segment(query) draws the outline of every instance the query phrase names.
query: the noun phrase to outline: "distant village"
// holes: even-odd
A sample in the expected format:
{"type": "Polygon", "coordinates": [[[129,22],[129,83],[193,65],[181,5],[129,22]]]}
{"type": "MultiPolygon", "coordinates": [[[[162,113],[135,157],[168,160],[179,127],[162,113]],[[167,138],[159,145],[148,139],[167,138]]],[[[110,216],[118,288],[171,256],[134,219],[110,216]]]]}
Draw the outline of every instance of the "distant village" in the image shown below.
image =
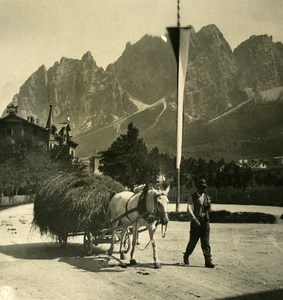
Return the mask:
{"type": "MultiPolygon", "coordinates": [[[[89,157],[77,158],[75,150],[78,145],[75,141],[72,140],[72,136],[69,116],[66,116],[66,121],[60,124],[60,127],[55,123],[52,111],[53,107],[50,105],[49,113],[45,127],[39,125],[39,120],[32,116],[28,116],[26,120],[18,115],[18,107],[13,104],[7,105],[6,116],[0,118],[0,140],[6,143],[15,143],[16,140],[23,140],[35,142],[45,147],[47,151],[52,149],[56,145],[64,145],[68,147],[68,153],[75,161],[79,161],[84,165],[87,172],[99,174],[100,155],[98,154],[89,157]]],[[[282,169],[283,171],[283,156],[270,158],[248,158],[250,159],[240,158],[236,163],[242,167],[249,167],[256,172],[272,171],[277,172],[282,169]]]]}
{"type": "MultiPolygon", "coordinates": [[[[50,106],[46,124],[42,126],[40,121],[33,116],[29,116],[25,119],[18,115],[18,106],[11,104],[6,108],[6,115],[0,119],[0,147],[6,144],[17,144],[18,141],[24,141],[30,143],[34,143],[42,147],[48,152],[61,146],[68,150],[63,153],[72,159],[73,165],[78,164],[83,167],[84,172],[92,174],[101,174],[99,169],[101,156],[98,154],[87,157],[76,157],[76,149],[78,145],[73,139],[72,132],[70,125],[70,118],[66,115],[66,121],[57,125],[53,117],[52,104],[50,106]]],[[[252,171],[253,175],[249,181],[248,186],[253,189],[257,189],[263,184],[267,183],[270,178],[276,178],[282,180],[283,176],[283,156],[278,157],[266,158],[241,158],[231,163],[236,167],[244,170],[248,169],[252,171]]],[[[259,199],[264,196],[264,201],[269,198],[276,199],[281,197],[281,191],[269,191],[267,196],[262,193],[259,189],[255,197],[259,199]]],[[[210,192],[219,202],[221,197],[221,193],[227,198],[224,190],[212,188],[210,192]]],[[[165,174],[160,173],[157,179],[159,183],[165,182],[167,179],[165,174]]],[[[0,205],[11,204],[11,199],[5,201],[2,194],[0,198],[0,205]]],[[[246,194],[241,195],[246,191],[236,191],[243,198],[246,194]]],[[[171,196],[173,199],[177,195],[173,195],[174,189],[171,189],[171,196]]],[[[184,198],[190,191],[184,190],[184,198]]]]}
{"type": "Polygon", "coordinates": [[[54,121],[52,109],[54,108],[50,105],[49,113],[46,124],[45,126],[41,126],[39,120],[33,116],[28,116],[26,120],[18,115],[18,106],[11,104],[7,106],[6,112],[6,116],[0,119],[0,141],[6,143],[14,144],[16,141],[23,140],[35,143],[43,147],[48,151],[52,149],[56,146],[65,145],[68,149],[67,153],[72,157],[74,162],[79,161],[84,165],[87,172],[98,174],[100,173],[99,169],[99,160],[100,156],[98,154],[87,158],[77,158],[75,150],[78,145],[72,138],[72,134],[70,126],[70,120],[68,116],[66,117],[66,121],[60,124],[60,128],[54,121]]]}

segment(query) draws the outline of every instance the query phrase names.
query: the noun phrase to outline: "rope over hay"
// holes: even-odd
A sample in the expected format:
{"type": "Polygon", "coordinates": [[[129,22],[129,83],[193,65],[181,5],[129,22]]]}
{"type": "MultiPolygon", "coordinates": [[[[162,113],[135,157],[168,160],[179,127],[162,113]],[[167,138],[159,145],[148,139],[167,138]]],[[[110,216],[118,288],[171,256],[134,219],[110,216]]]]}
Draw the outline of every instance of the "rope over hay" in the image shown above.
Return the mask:
{"type": "Polygon", "coordinates": [[[116,193],[124,190],[123,186],[109,177],[101,175],[71,174],[62,173],[47,180],[35,196],[34,205],[34,212],[33,225],[39,227],[41,234],[49,234],[62,237],[67,236],[67,234],[89,230],[93,232],[107,227],[106,222],[106,213],[112,196],[116,193]]]}

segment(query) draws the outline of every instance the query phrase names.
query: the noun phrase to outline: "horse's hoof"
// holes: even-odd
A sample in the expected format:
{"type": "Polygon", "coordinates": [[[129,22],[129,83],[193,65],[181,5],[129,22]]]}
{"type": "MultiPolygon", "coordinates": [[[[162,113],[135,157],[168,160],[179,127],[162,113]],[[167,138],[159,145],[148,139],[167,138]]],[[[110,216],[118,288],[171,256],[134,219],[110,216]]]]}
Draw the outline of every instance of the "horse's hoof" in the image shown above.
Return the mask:
{"type": "Polygon", "coordinates": [[[130,261],[130,265],[136,265],[137,263],[135,259],[131,259],[130,261]]]}
{"type": "Polygon", "coordinates": [[[126,257],[124,252],[123,252],[121,253],[120,254],[120,258],[121,260],[125,260],[126,257]]]}
{"type": "Polygon", "coordinates": [[[156,269],[160,269],[161,268],[161,264],[159,263],[154,263],[154,268],[156,269]]]}
{"type": "Polygon", "coordinates": [[[93,255],[93,251],[91,250],[86,252],[86,256],[92,256],[93,255]]]}
{"type": "Polygon", "coordinates": [[[112,256],[113,252],[113,251],[109,249],[107,252],[108,256],[112,256]]]}

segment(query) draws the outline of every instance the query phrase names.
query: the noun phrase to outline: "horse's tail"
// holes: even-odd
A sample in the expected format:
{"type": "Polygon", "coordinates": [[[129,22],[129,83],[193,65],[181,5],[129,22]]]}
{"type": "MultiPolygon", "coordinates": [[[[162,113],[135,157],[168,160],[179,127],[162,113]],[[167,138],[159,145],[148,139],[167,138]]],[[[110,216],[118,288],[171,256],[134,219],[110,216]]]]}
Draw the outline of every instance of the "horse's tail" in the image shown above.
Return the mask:
{"type": "Polygon", "coordinates": [[[109,226],[111,226],[111,201],[115,195],[117,193],[113,192],[111,193],[110,194],[109,199],[108,204],[109,202],[105,217],[106,218],[105,222],[106,220],[106,225],[109,226]]]}
{"type": "Polygon", "coordinates": [[[110,205],[110,203],[112,199],[116,193],[117,192],[112,191],[109,196],[109,200],[108,202],[110,205]]]}
{"type": "Polygon", "coordinates": [[[106,221],[105,219],[106,226],[110,227],[111,223],[111,211],[109,207],[106,213],[106,221]]]}

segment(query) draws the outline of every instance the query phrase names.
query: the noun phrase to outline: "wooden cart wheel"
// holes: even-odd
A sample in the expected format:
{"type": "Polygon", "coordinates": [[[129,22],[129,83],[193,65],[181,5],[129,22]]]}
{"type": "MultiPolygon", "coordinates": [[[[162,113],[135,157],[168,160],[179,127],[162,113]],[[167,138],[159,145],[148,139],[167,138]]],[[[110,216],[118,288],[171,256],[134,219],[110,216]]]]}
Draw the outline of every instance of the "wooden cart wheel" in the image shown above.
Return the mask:
{"type": "Polygon", "coordinates": [[[93,243],[96,247],[99,243],[101,241],[99,240],[99,236],[95,235],[93,238],[93,243]]]}
{"type": "Polygon", "coordinates": [[[67,243],[68,236],[58,236],[58,240],[61,248],[62,246],[62,248],[66,247],[67,243]]]}
{"type": "Polygon", "coordinates": [[[131,242],[130,233],[128,229],[127,232],[125,234],[124,241],[123,239],[123,244],[124,252],[125,254],[129,252],[131,246],[131,242]]]}
{"type": "Polygon", "coordinates": [[[92,237],[91,233],[88,231],[87,230],[84,234],[84,251],[86,255],[92,255],[92,245],[93,247],[92,237]]]}

